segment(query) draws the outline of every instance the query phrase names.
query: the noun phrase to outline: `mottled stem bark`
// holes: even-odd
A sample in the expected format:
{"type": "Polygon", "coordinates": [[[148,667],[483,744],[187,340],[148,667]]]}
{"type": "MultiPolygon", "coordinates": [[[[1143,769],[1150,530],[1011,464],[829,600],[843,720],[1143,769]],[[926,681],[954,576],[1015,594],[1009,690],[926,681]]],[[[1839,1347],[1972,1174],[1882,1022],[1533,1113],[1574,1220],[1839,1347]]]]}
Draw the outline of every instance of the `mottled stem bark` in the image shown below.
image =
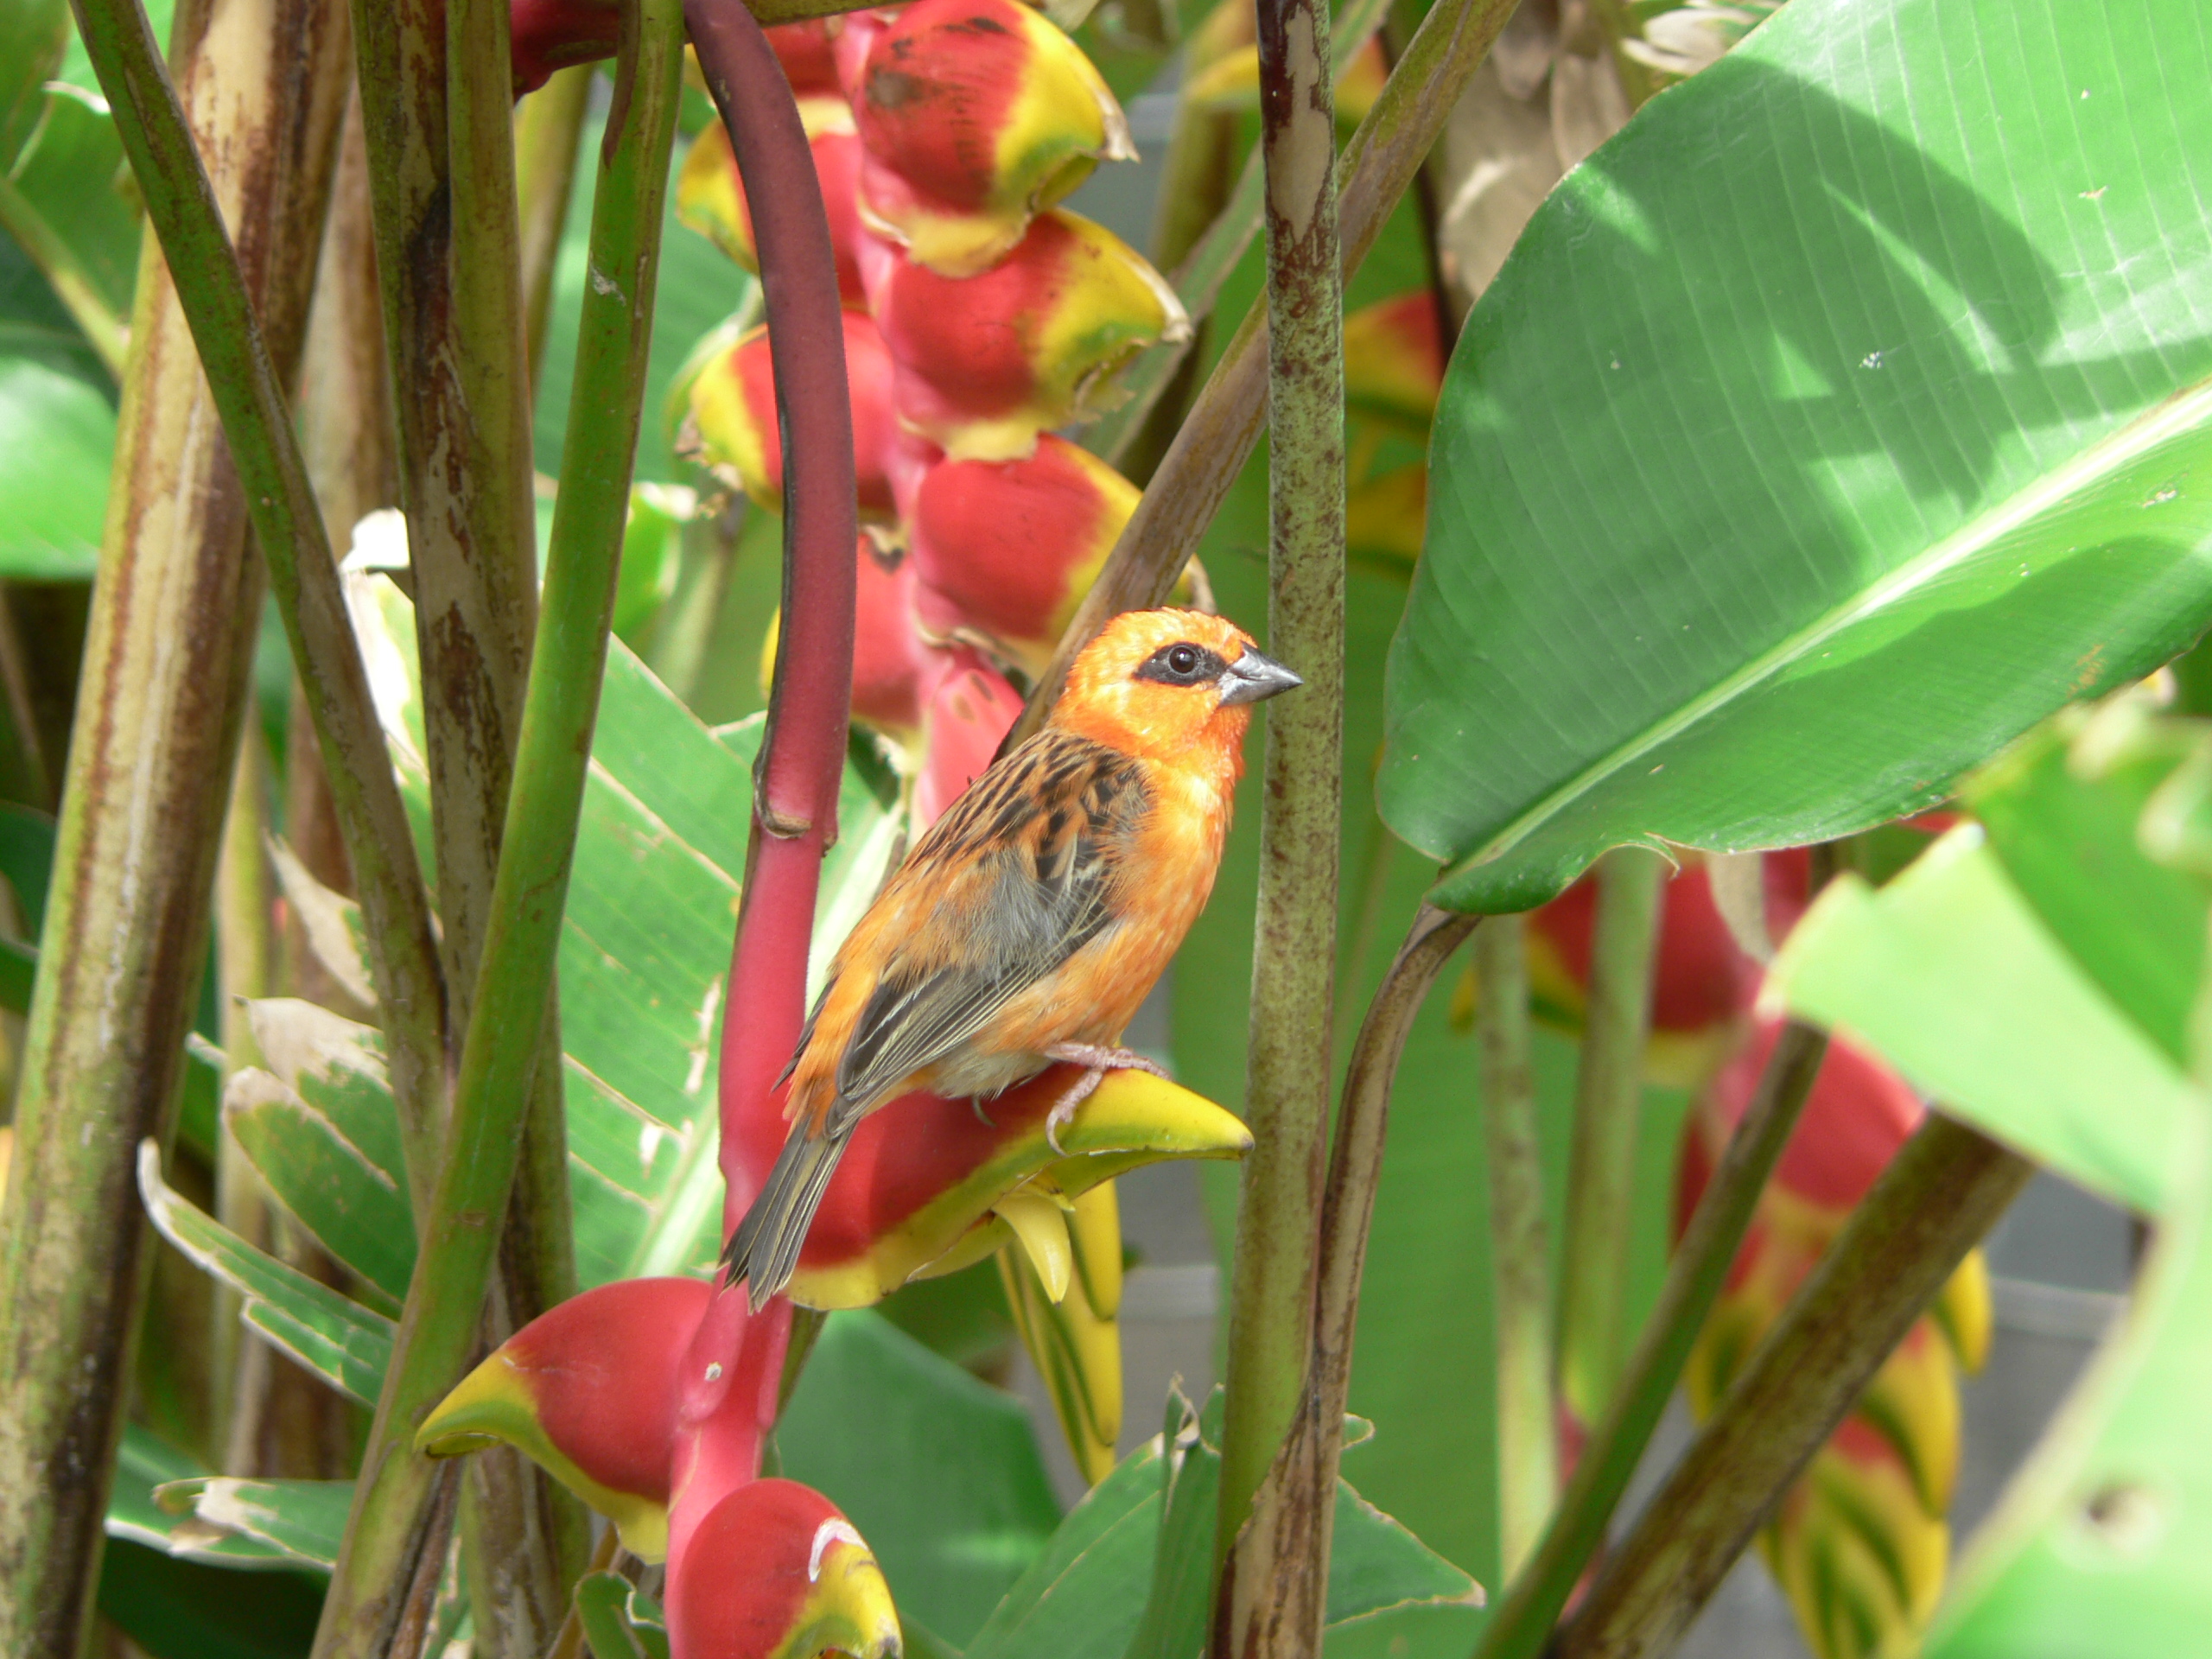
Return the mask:
{"type": "Polygon", "coordinates": [[[1523,918],[1511,915],[1490,918],[1476,938],[1477,1020],[1492,1260],[1500,1557],[1509,1580],[1535,1548],[1558,1495],[1558,1440],[1553,1389],[1553,1289],[1531,1052],[1531,1028],[1523,918]]]}
{"type": "MultiPolygon", "coordinates": [[[[118,439],[115,475],[61,802],[56,853],[16,1108],[16,1147],[0,1230],[0,1651],[41,1659],[76,1654],[89,1630],[104,1541],[103,1521],[150,1251],[133,1173],[138,1142],[169,1137],[209,928],[212,886],[263,585],[246,539],[248,508],[177,292],[151,234],[144,245],[118,439]]],[[[237,264],[268,318],[270,357],[284,371],[296,362],[343,98],[344,16],[329,5],[252,0],[186,0],[173,23],[179,86],[199,142],[218,162],[214,181],[194,173],[209,222],[226,213],[237,231],[237,264]]],[[[133,93],[165,98],[186,154],[193,143],[135,0],[81,0],[77,14],[150,206],[159,204],[145,147],[124,111],[133,93]],[[99,46],[134,29],[143,48],[126,86],[118,54],[99,46]]]]}
{"type": "Polygon", "coordinates": [[[1644,1659],[1670,1651],[1772,1510],[1969,1249],[1982,1239],[2033,1173],[2033,1165],[1966,1126],[1933,1113],[1891,1161],[1760,1345],[1606,1567],[1556,1645],[1557,1659],[1644,1659]]]}
{"type": "Polygon", "coordinates": [[[1647,849],[1624,846],[1605,855],[1596,868],[1597,896],[1584,1027],[1576,1084],[1561,1268],[1558,1382],[1562,1402],[1584,1424],[1594,1420],[1609,1402],[1629,1338],[1624,1327],[1628,1227],[1660,908],[1668,866],[1662,856],[1647,849]]]}
{"type": "MultiPolygon", "coordinates": [[[[1257,9],[1268,258],[1269,479],[1269,649],[1305,678],[1303,690],[1270,709],[1266,735],[1246,1107],[1255,1144],[1243,1167],[1229,1325],[1218,1548],[1230,1558],[1260,1484],[1292,1428],[1313,1338],[1316,1252],[1331,1080],[1341,808],[1344,618],[1344,415],[1341,286],[1328,12],[1313,0],[1262,0],[1257,9]]],[[[1235,1584],[1245,1565],[1232,1558],[1222,1599],[1231,1605],[1261,1586],[1235,1584]]]]}

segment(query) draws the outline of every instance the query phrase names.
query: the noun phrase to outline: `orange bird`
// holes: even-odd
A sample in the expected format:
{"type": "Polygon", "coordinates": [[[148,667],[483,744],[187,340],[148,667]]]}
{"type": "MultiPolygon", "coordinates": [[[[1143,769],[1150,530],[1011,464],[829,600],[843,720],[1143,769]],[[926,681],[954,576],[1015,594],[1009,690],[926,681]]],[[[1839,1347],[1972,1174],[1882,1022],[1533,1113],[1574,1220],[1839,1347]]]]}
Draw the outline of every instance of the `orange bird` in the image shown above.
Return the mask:
{"type": "Polygon", "coordinates": [[[994,763],[925,833],[837,952],[788,1069],[787,1143],[724,1254],[731,1283],[745,1278],[755,1309],[785,1286],[837,1160],[861,1117],[910,1091],[988,1099],[1062,1061],[1087,1068],[1047,1121],[1051,1138],[1109,1068],[1157,1069],[1118,1045],[1123,1031],[1206,904],[1229,827],[1250,705],[1303,683],[1226,620],[1177,609],[1122,613],[1077,658],[1043,729],[994,763]]]}

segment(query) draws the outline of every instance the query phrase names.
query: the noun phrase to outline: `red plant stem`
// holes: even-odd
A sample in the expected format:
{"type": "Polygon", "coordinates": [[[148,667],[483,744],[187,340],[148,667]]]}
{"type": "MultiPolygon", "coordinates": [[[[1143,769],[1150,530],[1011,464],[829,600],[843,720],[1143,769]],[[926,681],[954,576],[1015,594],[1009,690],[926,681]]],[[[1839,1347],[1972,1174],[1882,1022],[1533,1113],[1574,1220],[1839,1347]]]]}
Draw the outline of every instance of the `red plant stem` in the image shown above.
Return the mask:
{"type": "MultiPolygon", "coordinates": [[[[855,622],[856,514],[854,450],[838,283],[825,208],[795,99],[765,33],[741,0],[685,0],[686,27],[727,130],[752,210],[774,369],[785,501],[783,619],[762,749],[755,768],[753,823],[727,995],[718,1083],[726,1237],[753,1196],[755,1178],[741,1161],[745,1116],[769,1109],[774,1081],[796,1045],[804,1022],[805,981],[823,855],[833,840],[849,722],[855,622]]],[[[669,1570],[676,1580],[696,1528],[728,1492],[758,1477],[762,1438],[775,1419],[791,1308],[780,1296],[753,1314],[744,1294],[724,1292],[710,1302],[688,1350],[682,1375],[672,1479],[669,1570]]]]}
{"type": "Polygon", "coordinates": [[[795,100],[762,29],[739,0],[687,0],[684,11],[692,41],[728,131],[753,213],[783,439],[785,551],[781,630],[762,749],[755,771],[753,819],[726,1004],[719,1080],[726,1236],[753,1198],[755,1176],[741,1164],[736,1122],[763,1108],[803,1028],[804,986],[822,857],[836,835],[836,805],[847,742],[854,634],[856,522],[854,453],[839,293],[825,209],[795,100]]]}

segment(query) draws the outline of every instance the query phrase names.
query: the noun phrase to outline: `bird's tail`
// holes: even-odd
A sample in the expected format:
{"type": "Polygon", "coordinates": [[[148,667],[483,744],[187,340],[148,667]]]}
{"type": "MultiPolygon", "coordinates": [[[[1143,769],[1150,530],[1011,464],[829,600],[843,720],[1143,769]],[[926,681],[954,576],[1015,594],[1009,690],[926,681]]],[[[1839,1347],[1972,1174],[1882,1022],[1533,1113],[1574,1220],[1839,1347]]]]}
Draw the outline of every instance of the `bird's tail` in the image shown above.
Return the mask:
{"type": "Polygon", "coordinates": [[[722,1255],[728,1283],[747,1281],[749,1301],[755,1312],[785,1287],[792,1275],[804,1242],[832,1175],[849,1139],[851,1132],[815,1134],[803,1122],[795,1124],[763,1187],[736,1230],[722,1255]]]}

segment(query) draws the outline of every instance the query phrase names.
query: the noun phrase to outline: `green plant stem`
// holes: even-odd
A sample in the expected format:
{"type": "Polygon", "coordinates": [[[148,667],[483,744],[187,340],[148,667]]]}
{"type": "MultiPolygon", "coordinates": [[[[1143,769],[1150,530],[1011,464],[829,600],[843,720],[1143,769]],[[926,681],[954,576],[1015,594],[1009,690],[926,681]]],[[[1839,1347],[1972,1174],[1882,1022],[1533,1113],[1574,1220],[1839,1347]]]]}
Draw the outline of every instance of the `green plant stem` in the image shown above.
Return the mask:
{"type": "MultiPolygon", "coordinates": [[[[1034,732],[1056,698],[1073,657],[1116,613],[1162,604],[1249,456],[1268,410],[1264,307],[1254,305],[1225,348],[1102,570],[1070,621],[1007,742],[1015,743],[1034,732]]],[[[1440,133],[1463,86],[1512,12],[1516,0],[1437,0],[1344,152],[1339,167],[1342,269],[1347,279],[1357,269],[1440,133]]]]}
{"type": "Polygon", "coordinates": [[[599,696],[644,385],[659,249],[658,238],[682,66],[682,12],[671,0],[645,0],[595,188],[590,260],[601,277],[584,296],[564,469],[515,768],[517,785],[495,883],[476,1007],[464,1046],[450,1135],[347,1530],[318,1630],[315,1659],[384,1654],[397,1610],[391,1599],[417,1559],[435,1467],[410,1445],[420,1420],[461,1376],[474,1348],[484,1287],[518,1162],[518,1135],[537,1060],[599,696]]]}
{"type": "MultiPolygon", "coordinates": [[[[270,830],[268,747],[257,723],[250,721],[241,741],[216,872],[216,957],[226,1074],[264,1063],[251,1032],[246,1003],[272,994],[276,971],[272,876],[264,844],[270,830]]],[[[237,1444],[239,1401],[252,1409],[258,1388],[240,1386],[241,1298],[230,1286],[213,1286],[214,1317],[207,1346],[210,1384],[209,1444],[220,1449],[237,1444]]],[[[219,1121],[216,1141],[216,1216],[232,1232],[263,1248],[270,1246],[273,1219],[261,1179],[233,1136],[219,1121]]]]}
{"type": "MultiPolygon", "coordinates": [[[[413,552],[426,724],[432,743],[432,813],[454,1039],[465,1046],[474,1012],[510,794],[537,601],[529,367],[507,0],[445,0],[447,135],[452,232],[448,354],[467,424],[442,435],[463,444],[462,537],[413,552]],[[458,637],[451,623],[464,616],[478,626],[458,637]],[[423,611],[425,593],[448,605],[423,611]]],[[[495,1448],[467,1462],[460,1519],[479,1650],[494,1659],[537,1659],[556,1637],[589,1551],[588,1522],[579,1501],[512,1448],[495,1448]]],[[[556,1006],[549,975],[543,1017],[531,1028],[546,1039],[541,1061],[516,1074],[529,1100],[485,1337],[494,1344],[576,1291],[556,1006]]]]}
{"type": "Polygon", "coordinates": [[[1778,1319],[1604,1571],[1556,1646],[1560,1659],[1643,1659],[1670,1651],[1784,1491],[1844,1418],[1859,1393],[1967,1253],[1987,1232],[2033,1173],[2033,1165],[1966,1126],[1933,1113],[1891,1163],[1778,1319]]]}
{"type": "Polygon", "coordinates": [[[18,188],[4,170],[0,168],[0,227],[13,238],[47,281],[106,369],[118,384],[124,378],[129,340],[124,320],[112,309],[66,238],[58,233],[35,206],[18,188]]]}
{"type": "Polygon", "coordinates": [[[1758,1084],[1681,1242],[1613,1402],[1586,1445],[1535,1553],[1514,1579],[1476,1649],[1476,1659],[1536,1659],[1595,1549],[1642,1457],[1739,1249],[1763,1189],[1791,1136],[1826,1054],[1827,1037],[1815,1028],[1792,1020],[1784,1025],[1758,1084]]]}
{"type": "Polygon", "coordinates": [[[226,456],[215,418],[233,414],[240,361],[250,357],[273,404],[278,369],[296,362],[342,92],[343,29],[311,4],[276,8],[292,50],[247,68],[209,47],[210,6],[188,0],[175,20],[180,72],[222,171],[211,186],[136,0],[86,0],[77,18],[163,247],[144,245],[117,441],[116,480],[94,594],[16,1106],[16,1138],[0,1247],[0,1653],[66,1656],[79,1651],[90,1628],[104,1543],[103,1522],[151,1255],[134,1175],[140,1141],[169,1137],[208,932],[213,871],[243,709],[263,577],[246,543],[247,514],[272,518],[259,498],[277,489],[247,443],[226,456]],[[190,252],[175,232],[181,211],[208,233],[190,252]],[[270,339],[251,327],[247,283],[266,308],[270,339]],[[236,256],[221,232],[217,188],[241,238],[236,256]]]}
{"type": "Polygon", "coordinates": [[[1391,1089],[1407,1037],[1440,969],[1482,918],[1445,912],[1423,905],[1367,1012],[1348,1065],[1323,1202],[1318,1247],[1313,1347],[1296,1411],[1284,1447],[1268,1473],[1238,1542],[1216,1619],[1214,1650],[1219,1654],[1308,1659],[1320,1652],[1334,1510],[1361,1278],[1384,1148],[1391,1089]]]}
{"type": "Polygon", "coordinates": [[[526,361],[531,387],[537,386],[550,314],[554,276],[568,213],[579,148],[596,68],[586,63],[556,72],[542,88],[523,99],[515,116],[516,187],[520,218],[521,286],[525,315],[526,361]]]}
{"type": "Polygon", "coordinates": [[[1624,846],[1605,855],[1597,867],[1597,893],[1584,1030],[1577,1077],[1562,1256],[1557,1379],[1563,1404],[1584,1423],[1594,1421],[1610,1402],[1628,1338],[1624,1328],[1629,1209],[1633,1189],[1635,1143],[1643,1095],[1642,1071],[1649,1020],[1653,968],[1667,862],[1649,849],[1624,846]]]}
{"type": "Polygon", "coordinates": [[[1327,10],[1314,0],[1262,0],[1257,14],[1267,196],[1269,463],[1269,649],[1305,677],[1302,690],[1269,711],[1264,757],[1261,852],[1245,1110],[1256,1143],[1243,1168],[1228,1342],[1218,1549],[1228,1556],[1269,1465],[1291,1428],[1313,1333],[1315,1252],[1329,1102],[1341,825],[1344,613],[1344,405],[1334,125],[1327,10]]]}
{"type": "Polygon", "coordinates": [[[1531,1030],[1523,918],[1510,915],[1490,918],[1476,937],[1474,956],[1478,994],[1477,1021],[1490,1204],[1495,1335],[1500,1554],[1503,1571],[1510,1580],[1536,1546],[1556,1500],[1558,1485],[1557,1428],[1553,1391],[1553,1295],[1531,1049],[1531,1030]]]}

